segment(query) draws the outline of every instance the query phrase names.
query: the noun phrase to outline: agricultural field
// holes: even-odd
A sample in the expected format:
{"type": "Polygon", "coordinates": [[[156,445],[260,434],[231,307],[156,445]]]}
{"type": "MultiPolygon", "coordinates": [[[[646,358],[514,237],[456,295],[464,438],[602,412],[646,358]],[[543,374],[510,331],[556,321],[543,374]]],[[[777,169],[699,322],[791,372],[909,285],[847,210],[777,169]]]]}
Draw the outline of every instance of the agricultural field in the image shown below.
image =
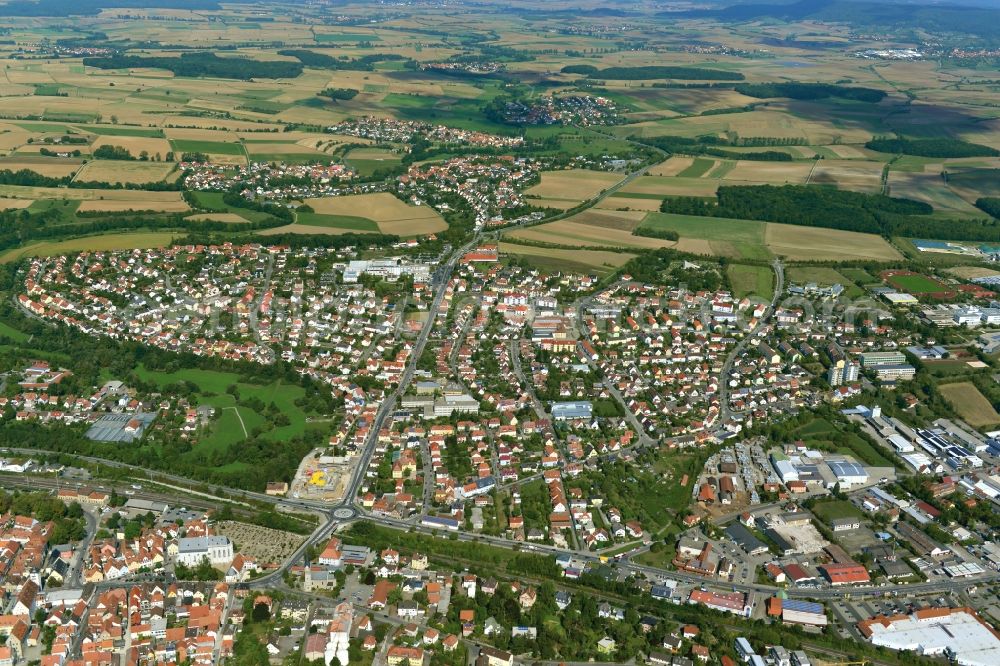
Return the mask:
{"type": "Polygon", "coordinates": [[[955,409],[959,416],[971,425],[978,428],[1000,424],[1000,415],[989,401],[982,394],[976,386],[970,382],[957,382],[939,385],[938,390],[949,404],[955,409]]]}
{"type": "Polygon", "coordinates": [[[82,167],[76,175],[76,179],[87,183],[96,182],[115,184],[126,183],[144,184],[164,181],[176,168],[174,163],[129,161],[123,162],[99,160],[89,162],[82,167]]]}
{"type": "Polygon", "coordinates": [[[561,208],[568,208],[597,196],[603,191],[623,180],[624,174],[578,169],[542,172],[541,183],[525,191],[528,196],[538,198],[537,205],[561,208]]]}
{"type": "Polygon", "coordinates": [[[810,184],[823,185],[834,185],[841,189],[870,193],[879,193],[882,188],[882,173],[884,166],[882,162],[854,160],[827,160],[818,160],[806,182],[810,184]]]}
{"type": "Polygon", "coordinates": [[[46,256],[85,251],[106,251],[169,246],[178,234],[162,232],[137,232],[135,233],[118,233],[84,237],[61,241],[35,242],[0,253],[0,264],[13,262],[25,257],[46,256]]]}
{"type": "Polygon", "coordinates": [[[631,253],[579,249],[573,250],[543,247],[504,242],[499,244],[499,251],[503,254],[521,259],[546,270],[555,270],[593,272],[602,275],[612,272],[637,255],[631,253]]]}
{"type": "MultiPolygon", "coordinates": [[[[378,230],[384,233],[411,236],[441,232],[447,227],[439,212],[428,206],[412,206],[387,193],[358,195],[309,199],[303,202],[312,207],[317,214],[327,216],[339,216],[356,219],[361,218],[370,220],[376,224],[378,230]]],[[[314,226],[314,222],[304,221],[305,226],[314,226]]]]}
{"type": "Polygon", "coordinates": [[[765,230],[767,223],[755,221],[691,216],[663,213],[650,213],[642,220],[642,227],[653,230],[676,231],[680,237],[675,246],[678,250],[698,254],[760,260],[767,260],[772,256],[765,244],[765,230]]]}
{"type": "Polygon", "coordinates": [[[19,199],[0,197],[0,211],[5,210],[20,209],[27,208],[35,202],[30,199],[19,199]]]}
{"type": "Polygon", "coordinates": [[[698,254],[760,260],[781,256],[793,261],[819,261],[842,260],[857,257],[876,259],[896,259],[900,255],[883,239],[871,234],[743,220],[658,213],[649,213],[641,226],[652,229],[676,231],[681,236],[676,245],[677,249],[698,254]]]}
{"type": "Polygon", "coordinates": [[[379,170],[395,168],[401,164],[401,156],[394,152],[380,148],[354,148],[348,152],[344,159],[345,163],[357,170],[360,175],[364,177],[370,176],[379,170]]]}
{"type": "Polygon", "coordinates": [[[15,171],[26,170],[46,176],[58,178],[75,175],[80,169],[83,163],[82,159],[72,158],[36,157],[19,154],[12,157],[0,159],[0,170],[8,170],[15,171]]]}
{"type": "Polygon", "coordinates": [[[675,243],[670,241],[633,235],[632,231],[639,225],[646,213],[639,211],[603,211],[589,210],[564,219],[537,226],[509,231],[503,236],[506,238],[564,246],[585,247],[645,248],[673,247],[675,243]]]}
{"type": "Polygon", "coordinates": [[[891,260],[902,258],[897,250],[881,237],[871,234],[839,230],[768,223],[765,236],[765,242],[768,249],[776,255],[785,257],[794,261],[848,261],[854,259],[891,260]]]}

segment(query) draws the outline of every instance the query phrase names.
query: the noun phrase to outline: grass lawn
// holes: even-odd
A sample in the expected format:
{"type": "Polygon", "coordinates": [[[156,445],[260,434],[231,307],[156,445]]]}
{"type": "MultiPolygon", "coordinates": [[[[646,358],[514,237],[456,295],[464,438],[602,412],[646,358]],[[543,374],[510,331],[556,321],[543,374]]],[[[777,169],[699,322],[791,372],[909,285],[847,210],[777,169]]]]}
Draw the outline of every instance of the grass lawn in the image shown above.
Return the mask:
{"type": "Polygon", "coordinates": [[[774,283],[773,285],[774,271],[768,266],[758,266],[734,264],[730,264],[727,273],[735,296],[739,298],[752,295],[769,300],[773,295],[774,283]]]}
{"type": "Polygon", "coordinates": [[[862,285],[875,283],[879,282],[877,278],[873,276],[863,269],[859,268],[845,268],[839,269],[839,273],[852,280],[862,285]]]}
{"type": "MultiPolygon", "coordinates": [[[[197,386],[199,391],[198,405],[212,405],[218,412],[219,420],[213,433],[204,441],[213,446],[222,446],[235,441],[242,441],[243,435],[235,410],[223,408],[237,406],[235,398],[227,392],[228,386],[236,384],[241,398],[257,398],[266,405],[273,402],[280,411],[289,417],[290,425],[275,428],[264,435],[267,439],[281,441],[302,434],[306,426],[306,414],[294,402],[306,393],[301,386],[279,382],[263,385],[243,383],[239,374],[195,369],[185,369],[170,373],[149,370],[141,365],[135,370],[140,379],[163,386],[182,381],[189,382],[197,386]],[[225,435],[218,434],[223,430],[227,431],[225,435]]],[[[264,422],[265,417],[243,406],[239,406],[239,413],[248,432],[264,422]]]]}

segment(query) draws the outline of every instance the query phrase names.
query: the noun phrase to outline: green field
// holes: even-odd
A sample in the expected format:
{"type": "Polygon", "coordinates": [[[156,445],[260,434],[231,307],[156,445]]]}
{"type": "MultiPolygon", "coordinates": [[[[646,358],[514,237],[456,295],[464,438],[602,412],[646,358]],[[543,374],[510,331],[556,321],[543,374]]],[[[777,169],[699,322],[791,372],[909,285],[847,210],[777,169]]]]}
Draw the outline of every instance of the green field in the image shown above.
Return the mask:
{"type": "Polygon", "coordinates": [[[859,518],[863,516],[862,512],[854,505],[850,502],[845,500],[834,500],[818,502],[810,509],[813,513],[827,523],[833,519],[842,518],[859,518]]]}
{"type": "Polygon", "coordinates": [[[768,266],[761,266],[734,264],[730,264],[727,273],[733,293],[736,297],[755,296],[760,298],[769,299],[773,296],[774,283],[773,285],[774,271],[768,266]]]}
{"type": "Polygon", "coordinates": [[[304,225],[346,229],[360,231],[364,231],[379,232],[377,224],[373,221],[369,219],[355,216],[333,215],[313,213],[297,213],[296,218],[296,223],[304,225]]]}
{"type": "Polygon", "coordinates": [[[757,221],[683,215],[667,213],[648,213],[639,228],[676,231],[680,237],[677,249],[697,252],[696,245],[684,242],[688,239],[696,241],[707,241],[712,251],[718,255],[757,260],[768,260],[772,257],[765,244],[765,233],[766,223],[757,221]]]}
{"type": "Polygon", "coordinates": [[[0,337],[4,337],[18,343],[22,343],[27,341],[29,337],[26,333],[11,326],[5,322],[0,321],[0,337]]]}
{"type": "Polygon", "coordinates": [[[863,269],[859,268],[844,268],[839,269],[839,273],[861,285],[877,283],[878,279],[863,269]]]}
{"type": "Polygon", "coordinates": [[[272,218],[268,213],[249,209],[229,206],[223,201],[224,194],[220,192],[214,192],[192,191],[191,194],[199,207],[218,212],[233,212],[253,222],[261,222],[272,218]]]}
{"type": "Polygon", "coordinates": [[[944,291],[948,289],[946,286],[931,278],[921,275],[896,275],[888,278],[889,283],[913,295],[936,293],[944,291]]]}
{"type": "Polygon", "coordinates": [[[221,447],[244,439],[234,411],[226,408],[238,407],[248,432],[265,421],[265,417],[242,405],[238,405],[235,397],[226,391],[232,385],[236,386],[241,399],[255,398],[267,405],[273,402],[280,412],[288,416],[290,420],[290,425],[277,427],[265,434],[266,439],[278,441],[300,435],[305,431],[307,415],[295,402],[305,394],[304,388],[296,385],[279,382],[263,385],[245,383],[239,375],[233,373],[192,369],[186,369],[171,373],[149,370],[140,365],[136,370],[136,375],[142,380],[163,387],[180,382],[188,382],[198,387],[197,404],[215,407],[219,420],[212,432],[203,442],[206,446],[221,447]]]}
{"type": "Polygon", "coordinates": [[[844,271],[826,267],[814,266],[793,266],[786,269],[786,277],[789,283],[801,285],[809,283],[814,283],[820,286],[828,286],[839,284],[844,287],[846,297],[859,297],[864,295],[864,291],[855,284],[853,280],[847,277],[844,271]]]}
{"type": "Polygon", "coordinates": [[[884,455],[865,439],[852,432],[844,432],[825,419],[818,418],[794,430],[794,435],[811,446],[825,450],[849,455],[869,465],[883,467],[894,467],[893,461],[884,455]]]}
{"type": "Polygon", "coordinates": [[[704,175],[715,166],[715,160],[703,158],[695,158],[692,164],[677,174],[680,177],[688,177],[697,178],[704,175]]]}

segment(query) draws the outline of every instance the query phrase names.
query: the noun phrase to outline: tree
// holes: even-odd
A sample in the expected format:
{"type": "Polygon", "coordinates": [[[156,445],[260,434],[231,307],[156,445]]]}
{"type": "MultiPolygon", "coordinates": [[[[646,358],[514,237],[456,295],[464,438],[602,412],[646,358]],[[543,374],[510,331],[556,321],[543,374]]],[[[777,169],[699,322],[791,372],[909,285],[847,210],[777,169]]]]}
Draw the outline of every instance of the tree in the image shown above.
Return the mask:
{"type": "Polygon", "coordinates": [[[252,613],[252,618],[254,622],[265,622],[269,620],[271,616],[268,606],[264,603],[259,603],[254,606],[252,613]]]}

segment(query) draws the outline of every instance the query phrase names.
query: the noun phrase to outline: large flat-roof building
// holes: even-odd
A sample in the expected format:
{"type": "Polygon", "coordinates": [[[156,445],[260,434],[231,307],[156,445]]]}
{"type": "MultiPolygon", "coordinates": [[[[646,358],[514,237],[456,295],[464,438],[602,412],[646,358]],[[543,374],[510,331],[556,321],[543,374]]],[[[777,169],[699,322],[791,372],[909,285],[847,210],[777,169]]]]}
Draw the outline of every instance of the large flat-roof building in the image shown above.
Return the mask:
{"type": "Polygon", "coordinates": [[[910,650],[920,655],[943,655],[961,666],[995,666],[1000,663],[1000,636],[970,608],[933,608],[916,611],[910,615],[878,616],[858,623],[858,630],[874,644],[896,650],[910,650]]]}

